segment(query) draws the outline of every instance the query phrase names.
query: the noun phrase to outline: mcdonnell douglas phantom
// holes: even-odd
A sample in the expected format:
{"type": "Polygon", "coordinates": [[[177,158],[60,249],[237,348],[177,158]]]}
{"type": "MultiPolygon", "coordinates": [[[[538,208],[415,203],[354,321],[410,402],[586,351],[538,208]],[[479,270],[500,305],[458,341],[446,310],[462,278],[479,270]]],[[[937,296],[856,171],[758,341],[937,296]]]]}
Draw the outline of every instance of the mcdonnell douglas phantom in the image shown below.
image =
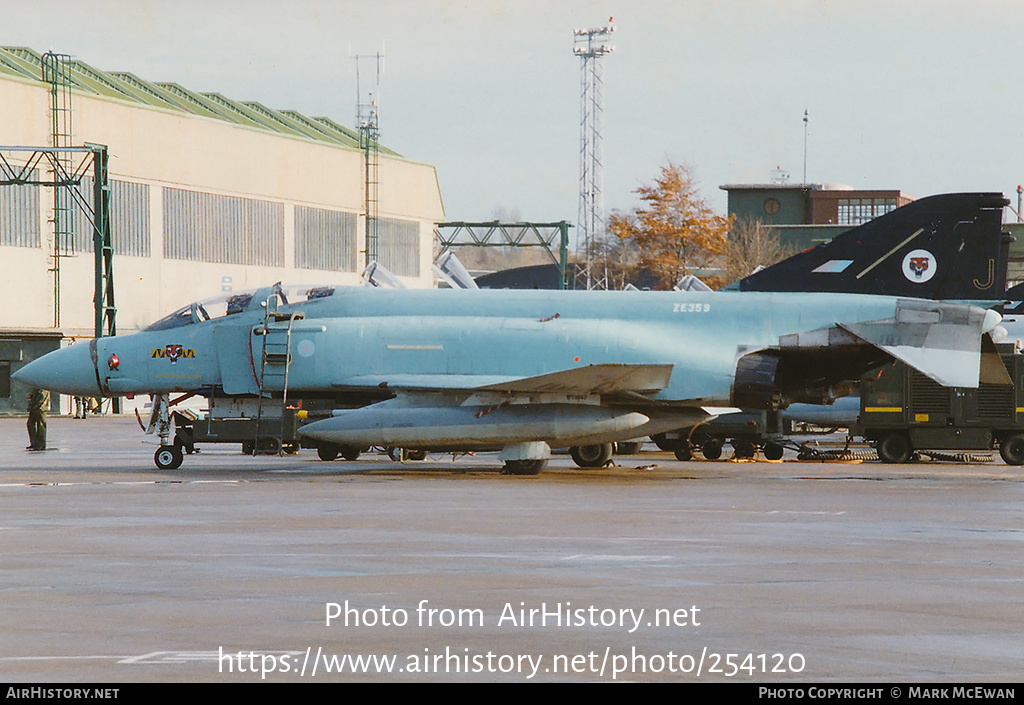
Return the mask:
{"type": "MultiPolygon", "coordinates": [[[[57,350],[17,371],[19,381],[76,396],[106,396],[181,391],[234,400],[242,407],[258,398],[330,398],[339,406],[373,402],[303,426],[308,445],[346,448],[385,446],[431,450],[501,449],[509,473],[540,473],[552,448],[599,447],[693,424],[712,416],[707,407],[780,408],[793,402],[825,403],[848,392],[866,370],[898,358],[944,385],[978,387],[983,341],[1000,320],[998,314],[974,305],[856,294],[528,291],[305,289],[305,300],[284,303],[280,286],[256,291],[245,305],[227,302],[215,312],[211,303],[195,303],[135,334],[94,339],[57,350]]],[[[173,467],[181,463],[181,449],[165,439],[157,454],[158,466],[173,467]]]]}
{"type": "MultiPolygon", "coordinates": [[[[874,295],[817,293],[396,290],[339,287],[301,288],[297,294],[277,285],[220,300],[190,304],[136,334],[101,338],[57,350],[23,367],[15,376],[24,383],[75,396],[200,393],[221,404],[286,403],[288,398],[326,398],[337,411],[300,429],[307,445],[356,449],[373,445],[452,451],[500,449],[507,473],[540,473],[552,448],[597,448],[602,456],[609,444],[695,424],[711,415],[706,407],[779,408],[793,402],[825,403],[848,392],[865,371],[898,358],[945,386],[978,387],[983,355],[995,350],[988,335],[1001,319],[997,313],[973,305],[874,295]]],[[[163,430],[155,459],[159,467],[180,466],[182,450],[163,430]]]]}

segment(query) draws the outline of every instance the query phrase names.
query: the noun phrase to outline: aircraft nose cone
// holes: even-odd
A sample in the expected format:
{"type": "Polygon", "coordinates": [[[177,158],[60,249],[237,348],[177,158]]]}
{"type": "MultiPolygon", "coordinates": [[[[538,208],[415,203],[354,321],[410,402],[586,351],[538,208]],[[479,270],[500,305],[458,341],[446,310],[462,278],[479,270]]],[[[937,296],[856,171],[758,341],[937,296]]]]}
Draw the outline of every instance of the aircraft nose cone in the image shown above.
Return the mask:
{"type": "Polygon", "coordinates": [[[103,394],[98,386],[95,367],[88,342],[81,342],[65,348],[51,352],[31,362],[13,374],[12,378],[24,384],[65,394],[80,396],[95,396],[103,394]]]}

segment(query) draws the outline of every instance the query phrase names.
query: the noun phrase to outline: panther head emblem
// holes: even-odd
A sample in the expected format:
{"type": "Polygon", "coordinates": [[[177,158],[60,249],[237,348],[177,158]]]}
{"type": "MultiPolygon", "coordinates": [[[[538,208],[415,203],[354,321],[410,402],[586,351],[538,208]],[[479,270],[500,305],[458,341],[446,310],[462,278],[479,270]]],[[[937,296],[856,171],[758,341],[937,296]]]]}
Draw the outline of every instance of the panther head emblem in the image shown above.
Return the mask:
{"type": "Polygon", "coordinates": [[[915,284],[922,284],[932,279],[936,274],[937,263],[934,254],[927,250],[923,249],[916,249],[906,254],[902,263],[902,272],[906,279],[915,284]]]}
{"type": "Polygon", "coordinates": [[[917,278],[921,278],[929,266],[929,257],[911,257],[909,261],[909,266],[911,270],[917,278]]]}

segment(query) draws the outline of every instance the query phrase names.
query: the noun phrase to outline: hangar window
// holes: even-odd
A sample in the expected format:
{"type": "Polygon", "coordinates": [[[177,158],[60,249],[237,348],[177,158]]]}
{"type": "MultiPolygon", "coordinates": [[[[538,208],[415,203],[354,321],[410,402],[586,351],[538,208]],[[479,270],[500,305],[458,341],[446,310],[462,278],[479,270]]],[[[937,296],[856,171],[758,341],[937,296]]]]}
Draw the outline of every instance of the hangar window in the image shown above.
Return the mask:
{"type": "Polygon", "coordinates": [[[897,203],[896,198],[857,198],[853,199],[838,199],[838,225],[858,225],[896,209],[897,203]]]}
{"type": "MultiPolygon", "coordinates": [[[[141,257],[149,257],[151,253],[150,244],[150,198],[148,185],[117,180],[111,180],[111,205],[110,221],[112,243],[116,254],[141,257]]],[[[75,200],[73,210],[73,248],[75,252],[93,252],[93,230],[88,217],[75,200]]],[[[93,178],[83,177],[80,188],[82,196],[91,204],[93,196],[93,178]]]]}
{"type": "Polygon", "coordinates": [[[328,271],[342,271],[355,272],[357,267],[357,215],[350,213],[300,206],[295,206],[295,267],[328,271]]]}
{"type": "Polygon", "coordinates": [[[284,206],[280,203],[171,188],[163,188],[164,229],[164,257],[170,259],[262,266],[284,267],[284,206]]]}
{"type": "MultiPolygon", "coordinates": [[[[41,243],[39,215],[40,211],[40,187],[33,185],[11,185],[9,186],[0,186],[0,244],[8,246],[27,247],[39,247],[41,243]]],[[[38,170],[32,170],[30,178],[34,179],[38,178],[38,170]]]]}
{"type": "Polygon", "coordinates": [[[420,270],[420,247],[419,222],[388,218],[379,218],[378,223],[378,252],[379,262],[392,273],[402,276],[419,276],[420,270]]]}

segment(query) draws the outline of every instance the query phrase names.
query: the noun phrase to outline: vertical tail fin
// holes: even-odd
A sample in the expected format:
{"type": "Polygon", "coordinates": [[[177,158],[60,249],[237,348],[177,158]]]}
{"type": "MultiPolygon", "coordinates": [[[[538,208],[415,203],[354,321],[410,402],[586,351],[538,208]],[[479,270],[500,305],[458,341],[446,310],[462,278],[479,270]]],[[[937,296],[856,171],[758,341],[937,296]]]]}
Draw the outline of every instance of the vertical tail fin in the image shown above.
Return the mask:
{"type": "Polygon", "coordinates": [[[922,198],[843,233],[832,240],[741,279],[737,287],[743,291],[789,291],[879,294],[940,300],[1001,300],[1004,296],[1010,237],[1002,232],[1002,208],[1009,203],[1000,193],[940,194],[922,198]]]}

